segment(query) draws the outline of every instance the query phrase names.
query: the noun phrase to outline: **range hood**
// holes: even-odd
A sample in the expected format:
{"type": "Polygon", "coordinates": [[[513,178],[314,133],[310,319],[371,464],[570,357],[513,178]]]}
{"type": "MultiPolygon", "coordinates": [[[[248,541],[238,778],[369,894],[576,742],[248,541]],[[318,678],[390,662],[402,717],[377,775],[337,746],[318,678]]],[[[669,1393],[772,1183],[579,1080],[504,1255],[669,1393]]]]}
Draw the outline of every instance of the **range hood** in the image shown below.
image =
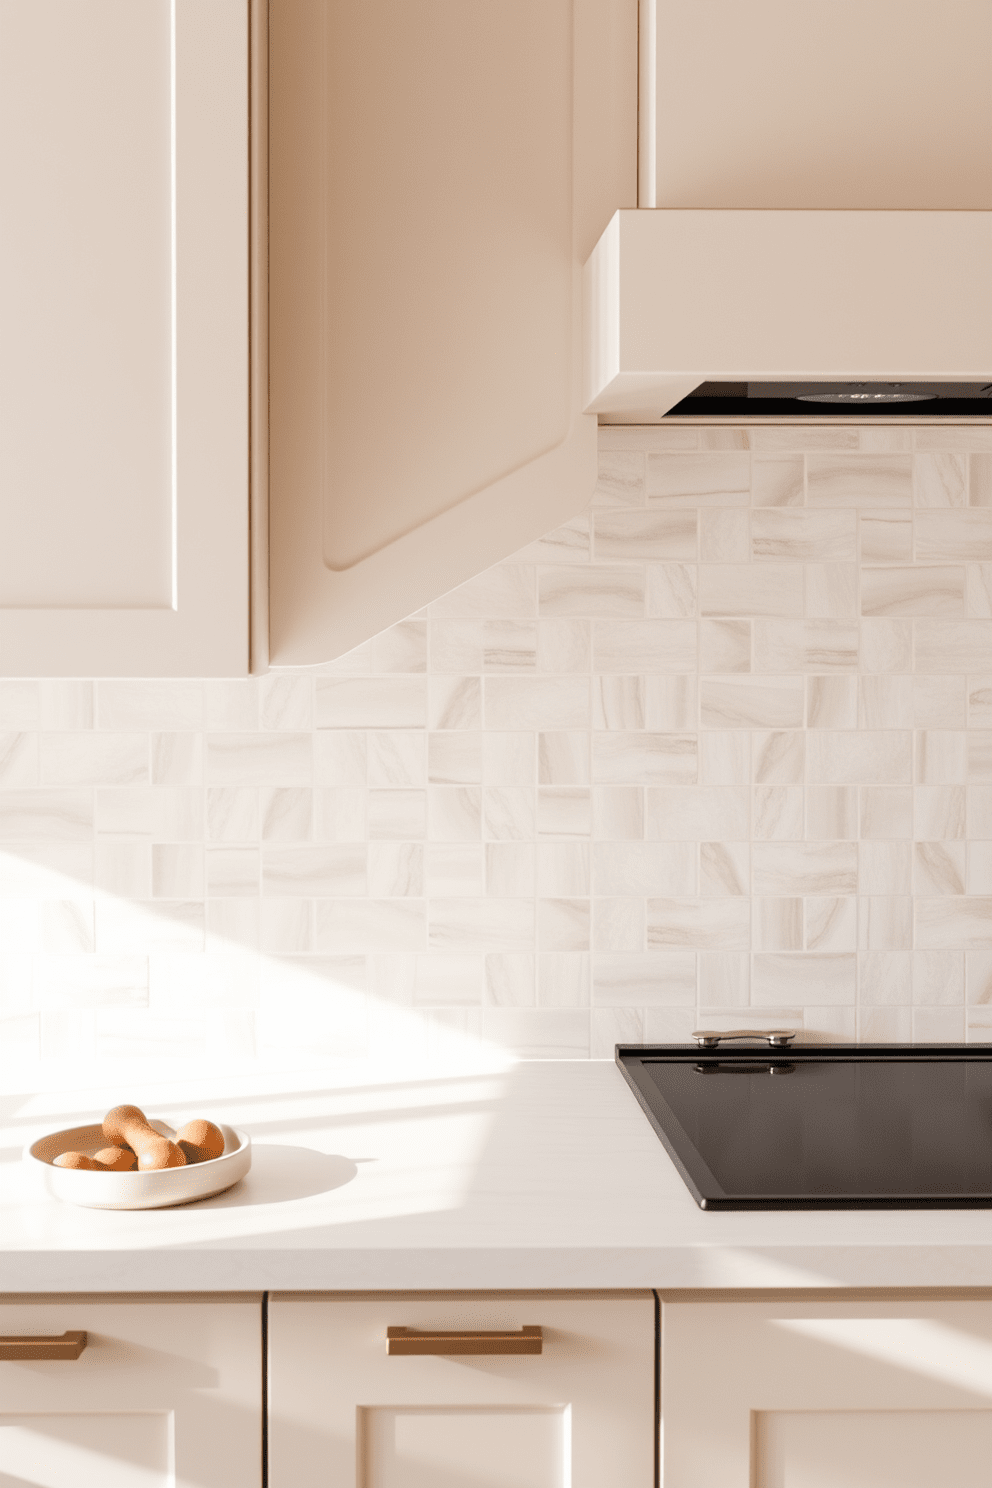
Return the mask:
{"type": "Polygon", "coordinates": [[[895,420],[916,423],[944,419],[992,422],[992,95],[986,74],[992,47],[992,0],[948,0],[939,7],[910,0],[755,0],[745,8],[731,0],[686,6],[683,0],[640,0],[639,208],[615,213],[585,268],[585,408],[602,422],[895,420]]]}

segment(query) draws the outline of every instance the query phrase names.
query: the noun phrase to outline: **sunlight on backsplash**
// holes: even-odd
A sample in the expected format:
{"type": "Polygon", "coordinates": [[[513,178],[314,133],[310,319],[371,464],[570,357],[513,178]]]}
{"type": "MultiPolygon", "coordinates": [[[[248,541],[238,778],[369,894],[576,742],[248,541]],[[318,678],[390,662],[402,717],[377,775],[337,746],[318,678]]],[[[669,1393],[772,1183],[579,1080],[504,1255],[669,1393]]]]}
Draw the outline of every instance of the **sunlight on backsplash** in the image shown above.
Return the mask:
{"type": "Polygon", "coordinates": [[[93,1072],[313,1066],[381,1057],[480,1067],[518,1057],[610,1057],[616,1040],[684,1040],[695,1025],[787,1024],[824,1039],[986,1039],[992,1026],[992,429],[704,428],[602,428],[600,482],[590,511],[328,667],[239,681],[0,681],[0,1060],[7,1088],[93,1072]]]}

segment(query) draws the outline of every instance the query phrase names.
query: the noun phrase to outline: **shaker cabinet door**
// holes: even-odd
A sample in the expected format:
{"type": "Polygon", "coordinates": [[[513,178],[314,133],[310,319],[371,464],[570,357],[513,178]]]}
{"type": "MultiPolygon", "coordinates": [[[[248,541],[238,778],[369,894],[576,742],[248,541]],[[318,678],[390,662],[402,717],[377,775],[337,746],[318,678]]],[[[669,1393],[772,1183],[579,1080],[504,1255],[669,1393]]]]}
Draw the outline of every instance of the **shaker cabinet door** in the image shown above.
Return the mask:
{"type": "Polygon", "coordinates": [[[232,675],[248,671],[248,0],[0,0],[0,675],[232,675]]]}
{"type": "Polygon", "coordinates": [[[321,663],[338,657],[576,515],[590,503],[596,481],[596,419],[581,412],[581,265],[618,206],[634,206],[636,187],[637,7],[633,0],[377,0],[271,0],[269,23],[269,337],[271,660],[276,666],[321,663]]]}
{"type": "Polygon", "coordinates": [[[992,1459],[992,1301],[888,1300],[662,1303],[663,1488],[915,1488],[988,1488],[992,1459]]]}
{"type": "Polygon", "coordinates": [[[502,1294],[494,1297],[315,1300],[287,1295],[271,1299],[269,1314],[269,1488],[450,1488],[650,1488],[654,1480],[654,1309],[651,1294],[577,1297],[502,1294]],[[540,1328],[542,1354],[489,1351],[534,1347],[523,1329],[540,1328]],[[387,1353],[388,1329],[408,1332],[391,1346],[431,1349],[423,1353],[387,1353]],[[438,1332],[461,1335],[459,1345],[474,1351],[455,1354],[452,1340],[429,1336],[438,1332]]]}
{"type": "Polygon", "coordinates": [[[261,1488],[262,1474],[260,1302],[236,1300],[108,1300],[61,1299],[0,1304],[0,1485],[4,1488],[177,1488],[261,1488]],[[65,1358],[37,1358],[57,1340],[56,1347],[68,1347],[65,1358]],[[85,1347],[73,1358],[72,1334],[85,1333],[85,1347]]]}

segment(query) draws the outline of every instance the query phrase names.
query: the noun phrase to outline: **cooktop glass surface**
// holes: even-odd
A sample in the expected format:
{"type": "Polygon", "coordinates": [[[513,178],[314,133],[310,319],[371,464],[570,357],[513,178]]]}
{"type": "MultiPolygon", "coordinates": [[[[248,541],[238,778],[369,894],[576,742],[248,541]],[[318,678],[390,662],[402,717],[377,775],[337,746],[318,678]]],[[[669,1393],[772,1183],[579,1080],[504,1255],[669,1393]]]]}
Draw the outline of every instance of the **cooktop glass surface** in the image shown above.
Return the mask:
{"type": "Polygon", "coordinates": [[[860,1046],[803,1046],[775,1052],[754,1046],[707,1052],[688,1046],[617,1046],[617,1063],[700,1206],[718,1209],[992,1207],[992,1046],[860,1046]]]}

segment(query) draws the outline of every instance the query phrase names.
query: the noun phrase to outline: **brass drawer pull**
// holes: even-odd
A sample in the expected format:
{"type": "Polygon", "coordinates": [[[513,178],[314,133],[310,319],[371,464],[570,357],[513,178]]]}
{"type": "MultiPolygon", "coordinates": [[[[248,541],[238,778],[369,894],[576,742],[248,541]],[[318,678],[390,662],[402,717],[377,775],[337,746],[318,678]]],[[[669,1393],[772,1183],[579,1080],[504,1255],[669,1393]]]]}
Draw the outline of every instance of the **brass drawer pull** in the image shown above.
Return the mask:
{"type": "Polygon", "coordinates": [[[478,1331],[474,1330],[430,1331],[398,1327],[387,1327],[387,1355],[541,1355],[543,1340],[541,1326],[527,1326],[518,1331],[478,1331]]]}
{"type": "Polygon", "coordinates": [[[66,1331],[60,1336],[0,1336],[0,1361],[73,1360],[78,1359],[86,1346],[87,1340],[87,1331],[66,1331]]]}

